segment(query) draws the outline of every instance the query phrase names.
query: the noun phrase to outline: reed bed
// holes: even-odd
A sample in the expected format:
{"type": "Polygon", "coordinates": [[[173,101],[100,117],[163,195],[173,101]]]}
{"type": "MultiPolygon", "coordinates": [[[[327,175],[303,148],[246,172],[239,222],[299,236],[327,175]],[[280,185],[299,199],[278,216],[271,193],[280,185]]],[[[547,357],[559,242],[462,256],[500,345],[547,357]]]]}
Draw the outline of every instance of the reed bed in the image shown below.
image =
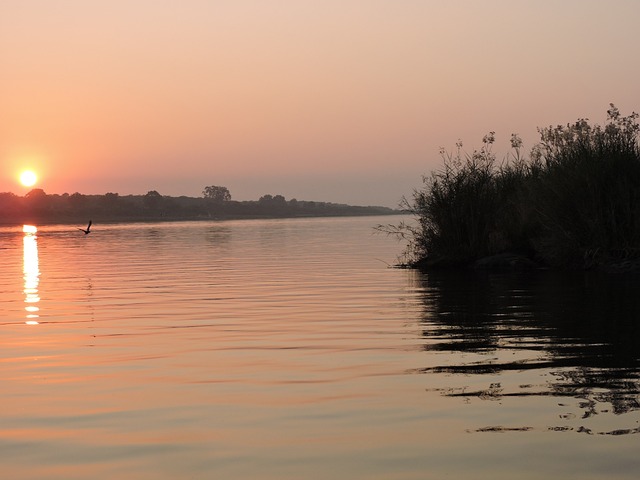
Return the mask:
{"type": "Polygon", "coordinates": [[[608,262],[640,258],[640,157],[638,113],[624,117],[611,103],[605,126],[591,125],[586,118],[571,124],[539,128],[540,140],[526,157],[522,152],[522,141],[515,133],[511,138],[511,152],[499,163],[492,149],[495,135],[493,131],[483,138],[483,147],[468,154],[459,142],[454,152],[441,151],[444,167],[423,178],[423,187],[415,191],[411,199],[405,199],[402,206],[413,215],[415,221],[379,227],[384,231],[405,238],[409,244],[402,262],[405,266],[427,267],[468,265],[481,258],[506,252],[524,256],[540,264],[554,267],[587,268],[608,262]]]}

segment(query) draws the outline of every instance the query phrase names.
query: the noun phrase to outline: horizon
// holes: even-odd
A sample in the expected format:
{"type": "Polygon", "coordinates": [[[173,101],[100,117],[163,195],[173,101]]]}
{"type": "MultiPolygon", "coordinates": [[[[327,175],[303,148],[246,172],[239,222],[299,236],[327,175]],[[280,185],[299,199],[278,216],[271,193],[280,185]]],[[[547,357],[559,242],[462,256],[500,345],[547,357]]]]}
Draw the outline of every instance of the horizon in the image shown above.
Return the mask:
{"type": "Polygon", "coordinates": [[[495,130],[497,159],[507,156],[510,134],[519,133],[526,153],[538,140],[537,128],[570,123],[582,117],[602,125],[610,102],[625,116],[640,108],[640,94],[634,80],[640,76],[640,63],[633,60],[640,35],[634,25],[640,16],[640,3],[631,1],[568,0],[564,2],[461,1],[456,2],[364,0],[314,2],[286,0],[267,4],[254,0],[178,3],[148,0],[47,3],[34,0],[8,0],[0,3],[0,105],[0,191],[29,192],[17,182],[21,171],[32,168],[40,178],[34,186],[52,194],[83,190],[87,195],[156,191],[163,195],[198,197],[205,185],[226,185],[235,201],[269,195],[353,205],[375,205],[397,208],[401,200],[422,186],[422,177],[441,166],[440,147],[451,152],[460,138],[468,152],[481,147],[481,138],[495,130]]]}
{"type": "MultiPolygon", "coordinates": [[[[34,186],[21,194],[12,191],[0,192],[0,194],[6,194],[15,195],[20,198],[24,198],[30,193],[35,190],[42,191],[48,196],[60,196],[58,197],[71,196],[77,194],[84,196],[97,197],[114,194],[121,198],[132,197],[143,197],[148,194],[155,191],[163,197],[174,198],[179,198],[184,197],[194,199],[205,199],[203,192],[196,196],[179,194],[175,195],[164,194],[156,189],[152,189],[144,193],[124,193],[111,191],[102,193],[85,193],[78,191],[58,193],[56,192],[48,192],[40,187],[34,186]]],[[[391,208],[397,210],[401,210],[401,206],[393,207],[388,207],[384,205],[367,205],[347,204],[339,202],[334,202],[326,200],[301,198],[293,197],[289,198],[283,195],[274,192],[262,194],[257,198],[242,199],[232,197],[224,202],[258,202],[262,197],[269,196],[275,197],[281,195],[287,202],[293,200],[301,202],[310,202],[343,205],[355,207],[374,207],[391,208]]]]}

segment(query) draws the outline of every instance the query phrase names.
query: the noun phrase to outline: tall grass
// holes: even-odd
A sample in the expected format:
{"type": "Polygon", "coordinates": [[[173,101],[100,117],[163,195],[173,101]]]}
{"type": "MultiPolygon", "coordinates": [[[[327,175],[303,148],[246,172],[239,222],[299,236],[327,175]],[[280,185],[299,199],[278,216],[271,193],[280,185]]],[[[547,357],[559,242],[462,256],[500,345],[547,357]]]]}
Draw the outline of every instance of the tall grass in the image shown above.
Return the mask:
{"type": "Polygon", "coordinates": [[[511,137],[512,153],[500,163],[491,150],[495,137],[493,132],[483,138],[483,147],[470,154],[463,152],[461,142],[454,153],[442,152],[443,168],[423,178],[423,188],[414,192],[412,200],[404,200],[404,207],[415,216],[415,222],[381,228],[409,240],[405,261],[410,265],[463,265],[485,256],[506,252],[518,253],[552,266],[585,267],[615,259],[640,256],[640,148],[638,142],[639,127],[636,112],[624,118],[615,106],[611,105],[605,126],[591,125],[585,118],[568,125],[539,129],[540,141],[532,150],[529,159],[522,155],[522,143],[516,134],[511,137]]]}

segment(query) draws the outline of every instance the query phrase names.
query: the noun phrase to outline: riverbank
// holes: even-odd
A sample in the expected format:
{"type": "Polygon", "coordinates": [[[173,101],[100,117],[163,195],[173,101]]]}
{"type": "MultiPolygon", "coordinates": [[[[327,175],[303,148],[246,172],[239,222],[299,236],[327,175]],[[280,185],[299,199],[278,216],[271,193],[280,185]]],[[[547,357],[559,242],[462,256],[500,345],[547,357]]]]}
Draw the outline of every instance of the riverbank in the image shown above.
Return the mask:
{"type": "MultiPolygon", "coordinates": [[[[458,262],[444,258],[424,258],[402,267],[418,269],[424,271],[465,269],[469,270],[499,272],[514,271],[543,270],[553,269],[554,267],[515,253],[502,253],[494,255],[487,256],[471,262],[458,262]]],[[[618,259],[610,258],[606,259],[593,260],[589,265],[584,265],[583,269],[613,274],[625,274],[629,273],[640,274],[640,258],[618,259]]]]}
{"type": "Polygon", "coordinates": [[[8,193],[0,193],[0,224],[21,224],[26,223],[49,224],[57,223],[70,224],[84,223],[90,219],[97,223],[219,220],[358,216],[390,215],[403,213],[401,211],[381,206],[356,206],[326,202],[287,200],[280,196],[265,196],[257,201],[214,201],[204,198],[162,196],[156,192],[150,192],[145,195],[131,195],[123,196],[113,193],[102,195],[65,194],[61,195],[50,195],[36,188],[23,197],[8,193]]]}
{"type": "Polygon", "coordinates": [[[146,217],[142,216],[130,217],[103,217],[99,215],[80,218],[74,217],[27,216],[20,219],[7,220],[5,219],[0,220],[0,226],[19,225],[27,224],[48,225],[60,224],[65,225],[71,225],[82,224],[90,219],[96,224],[135,223],[155,223],[213,221],[253,220],[308,218],[325,218],[358,217],[389,215],[400,215],[404,212],[398,211],[381,213],[358,213],[302,215],[293,215],[289,216],[277,215],[238,215],[189,217],[171,216],[154,217],[150,216],[146,217]]]}

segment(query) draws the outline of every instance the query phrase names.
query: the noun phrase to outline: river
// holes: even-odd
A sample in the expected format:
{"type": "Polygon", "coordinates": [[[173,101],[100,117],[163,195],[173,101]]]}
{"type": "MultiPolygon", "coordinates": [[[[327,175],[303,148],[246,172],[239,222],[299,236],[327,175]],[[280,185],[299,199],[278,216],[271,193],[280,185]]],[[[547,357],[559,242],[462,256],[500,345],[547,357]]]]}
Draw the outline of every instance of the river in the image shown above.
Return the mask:
{"type": "Polygon", "coordinates": [[[467,271],[430,274],[391,268],[403,246],[372,231],[377,223],[396,223],[397,217],[326,218],[94,225],[89,236],[66,225],[0,227],[0,301],[2,306],[0,364],[0,466],[7,479],[161,479],[165,478],[330,479],[538,479],[636,479],[640,466],[640,278],[581,273],[536,272],[492,274],[467,271]]]}

